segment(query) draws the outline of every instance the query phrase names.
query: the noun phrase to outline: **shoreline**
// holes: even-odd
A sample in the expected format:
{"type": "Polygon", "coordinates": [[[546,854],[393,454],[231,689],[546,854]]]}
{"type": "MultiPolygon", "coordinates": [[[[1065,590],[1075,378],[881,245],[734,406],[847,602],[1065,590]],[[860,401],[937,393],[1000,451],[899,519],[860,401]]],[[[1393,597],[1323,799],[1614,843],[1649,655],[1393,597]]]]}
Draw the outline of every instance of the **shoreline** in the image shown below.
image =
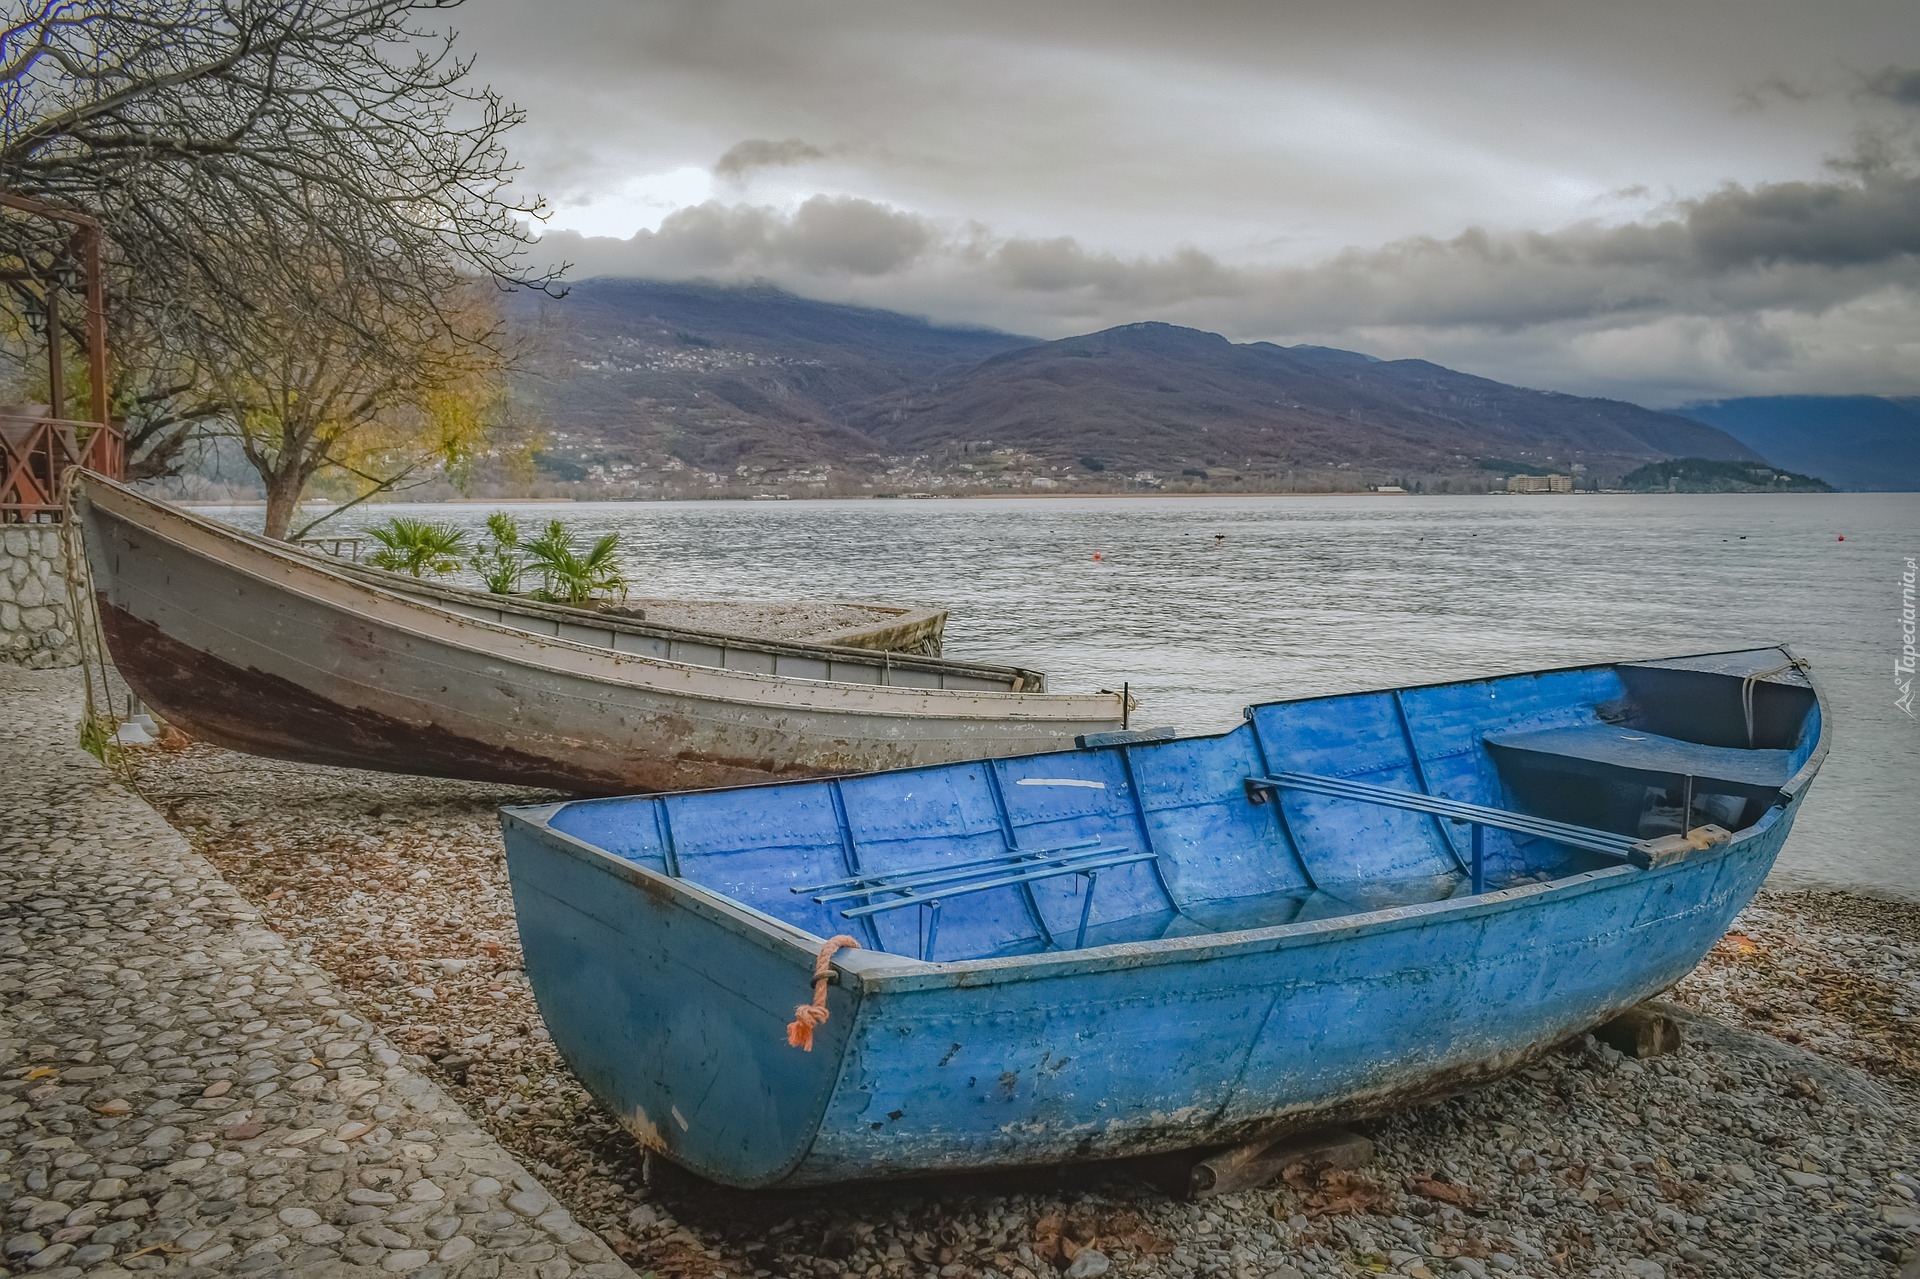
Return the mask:
{"type": "Polygon", "coordinates": [[[1784,897],[1835,898],[1900,907],[1920,907],[1920,891],[1907,891],[1895,886],[1849,884],[1798,873],[1781,878],[1777,869],[1763,886],[1762,893],[1770,897],[1784,897]]]}
{"type": "MultiPolygon", "coordinates": [[[[1071,492],[1059,493],[1003,492],[929,494],[920,498],[896,494],[852,494],[836,496],[782,496],[772,499],[791,503],[876,502],[918,503],[923,502],[1003,500],[1007,501],[1244,499],[1436,499],[1448,501],[1482,499],[1546,499],[1619,497],[1670,498],[1738,498],[1898,496],[1920,490],[1883,490],[1822,492],[1684,492],[1604,490],[1563,493],[1390,493],[1356,490],[1346,491],[1071,492]]],[[[365,503],[368,508],[417,506],[528,505],[638,505],[719,502],[762,502],[770,499],[749,494],[726,494],[707,496],[642,497],[558,496],[534,497],[461,497],[365,503]]],[[[265,499],[167,499],[168,503],[188,509],[265,508],[265,499]]],[[[302,504],[302,509],[325,510],[310,500],[302,504]]]]}

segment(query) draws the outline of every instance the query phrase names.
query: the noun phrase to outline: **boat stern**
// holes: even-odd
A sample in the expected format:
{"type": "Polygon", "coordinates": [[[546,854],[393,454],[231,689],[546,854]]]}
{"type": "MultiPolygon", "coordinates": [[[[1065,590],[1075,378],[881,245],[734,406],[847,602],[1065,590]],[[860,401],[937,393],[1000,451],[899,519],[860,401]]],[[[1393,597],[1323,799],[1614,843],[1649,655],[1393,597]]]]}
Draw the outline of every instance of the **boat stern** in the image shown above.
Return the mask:
{"type": "Polygon", "coordinates": [[[779,1183],[805,1157],[838,1077],[860,998],[856,982],[827,988],[828,1021],[817,1028],[812,1052],[789,1046],[785,1028],[808,997],[815,950],[798,930],[769,930],[741,908],[635,861],[600,851],[547,824],[563,804],[504,809],[502,816],[511,886],[526,967],[543,1020],[562,1054],[589,1091],[644,1145],[713,1180],[745,1188],[779,1183]]]}

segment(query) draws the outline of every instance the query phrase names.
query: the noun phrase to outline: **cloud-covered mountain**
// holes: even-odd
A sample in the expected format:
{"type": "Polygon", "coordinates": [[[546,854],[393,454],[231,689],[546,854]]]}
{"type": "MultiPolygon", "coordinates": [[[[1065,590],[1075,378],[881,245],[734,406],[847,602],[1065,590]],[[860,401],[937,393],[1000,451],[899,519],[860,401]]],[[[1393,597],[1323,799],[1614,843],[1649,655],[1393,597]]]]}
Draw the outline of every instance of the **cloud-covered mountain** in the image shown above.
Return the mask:
{"type": "Polygon", "coordinates": [[[542,391],[557,434],[549,463],[565,473],[640,476],[672,458],[697,472],[777,477],[831,468],[836,491],[908,467],[910,475],[1107,488],[1142,470],[1173,484],[1284,486],[1416,478],[1453,489],[1485,486],[1488,462],[1540,470],[1581,468],[1604,481],[1651,460],[1679,456],[1748,460],[1759,456],[1714,427],[1630,404],[1519,388],[1417,360],[1386,361],[1326,347],[1233,343],[1216,334],[1159,323],[1135,324],[1050,343],[989,330],[940,326],[908,315],[806,300],[771,287],[591,279],[559,305],[557,374],[542,391]]]}
{"type": "Polygon", "coordinates": [[[565,5],[470,5],[461,22],[482,74],[529,113],[514,151],[554,208],[539,252],[595,275],[771,281],[809,297],[942,316],[1056,339],[1152,317],[1248,341],[1319,343],[1473,369],[1507,382],[1658,404],[1780,393],[1920,395],[1920,63],[1920,7],[1911,0],[1616,0],[1609,4],[1339,0],[915,2],[738,0],[699,5],[580,0],[565,5]]]}
{"type": "MultiPolygon", "coordinates": [[[[787,208],[715,200],[679,209],[625,241],[556,233],[548,245],[592,273],[670,278],[771,279],[818,296],[942,312],[1053,333],[1098,327],[1142,311],[1233,335],[1376,342],[1590,390],[1673,402],[1723,390],[1793,386],[1905,386],[1913,376],[1898,335],[1920,328],[1920,170],[1853,157],[1850,170],[1820,180],[1731,185],[1624,223],[1579,222],[1550,231],[1496,231],[1474,227],[1448,237],[1418,236],[1294,265],[1239,261],[1189,246],[1165,253],[1130,254],[1092,248],[1076,237],[1001,236],[976,221],[959,225],[861,197],[816,195],[787,208]]],[[[736,163],[777,164],[786,144],[767,143],[736,163]]]]}

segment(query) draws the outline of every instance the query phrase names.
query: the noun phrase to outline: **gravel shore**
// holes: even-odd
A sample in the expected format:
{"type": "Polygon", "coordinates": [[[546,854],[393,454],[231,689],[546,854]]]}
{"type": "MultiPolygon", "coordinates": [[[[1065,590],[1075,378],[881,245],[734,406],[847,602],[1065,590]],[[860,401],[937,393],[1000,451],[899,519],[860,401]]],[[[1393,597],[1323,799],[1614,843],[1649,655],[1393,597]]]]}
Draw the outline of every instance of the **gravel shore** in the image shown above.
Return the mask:
{"type": "Polygon", "coordinates": [[[630,1138],[584,1094],[550,1045],[522,973],[494,809],[538,793],[262,761],[191,744],[132,756],[139,791],[396,1045],[434,1061],[430,1073],[569,1208],[638,1268],[678,1279],[724,1275],[1090,1279],[1103,1273],[1269,1279],[1387,1273],[1666,1279],[1893,1276],[1920,1239],[1920,905],[1827,894],[1763,894],[1701,968],[1668,995],[1687,1023],[1687,1046],[1671,1057],[1634,1062],[1588,1038],[1493,1086],[1363,1126],[1377,1153],[1362,1169],[1295,1175],[1289,1183],[1189,1205],[1170,1199],[1126,1166],[755,1195],[719,1189],[642,1157],[630,1138]]]}
{"type": "Polygon", "coordinates": [[[427,1076],[422,1061],[399,1052],[322,970],[302,960],[180,835],[75,744],[80,711],[77,672],[0,670],[0,759],[9,787],[0,847],[0,1272],[62,1279],[231,1274],[297,1278],[631,1279],[631,1272],[427,1076]]]}

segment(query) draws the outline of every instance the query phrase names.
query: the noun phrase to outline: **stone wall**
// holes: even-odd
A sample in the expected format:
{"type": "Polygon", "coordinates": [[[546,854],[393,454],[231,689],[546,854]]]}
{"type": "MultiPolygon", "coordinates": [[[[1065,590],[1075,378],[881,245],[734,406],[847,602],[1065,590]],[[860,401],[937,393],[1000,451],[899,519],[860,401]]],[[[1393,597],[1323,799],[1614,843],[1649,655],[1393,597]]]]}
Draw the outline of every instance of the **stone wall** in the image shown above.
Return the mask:
{"type": "Polygon", "coordinates": [[[35,668],[77,665],[80,660],[65,582],[61,526],[51,524],[9,525],[0,530],[0,662],[35,668]]]}

